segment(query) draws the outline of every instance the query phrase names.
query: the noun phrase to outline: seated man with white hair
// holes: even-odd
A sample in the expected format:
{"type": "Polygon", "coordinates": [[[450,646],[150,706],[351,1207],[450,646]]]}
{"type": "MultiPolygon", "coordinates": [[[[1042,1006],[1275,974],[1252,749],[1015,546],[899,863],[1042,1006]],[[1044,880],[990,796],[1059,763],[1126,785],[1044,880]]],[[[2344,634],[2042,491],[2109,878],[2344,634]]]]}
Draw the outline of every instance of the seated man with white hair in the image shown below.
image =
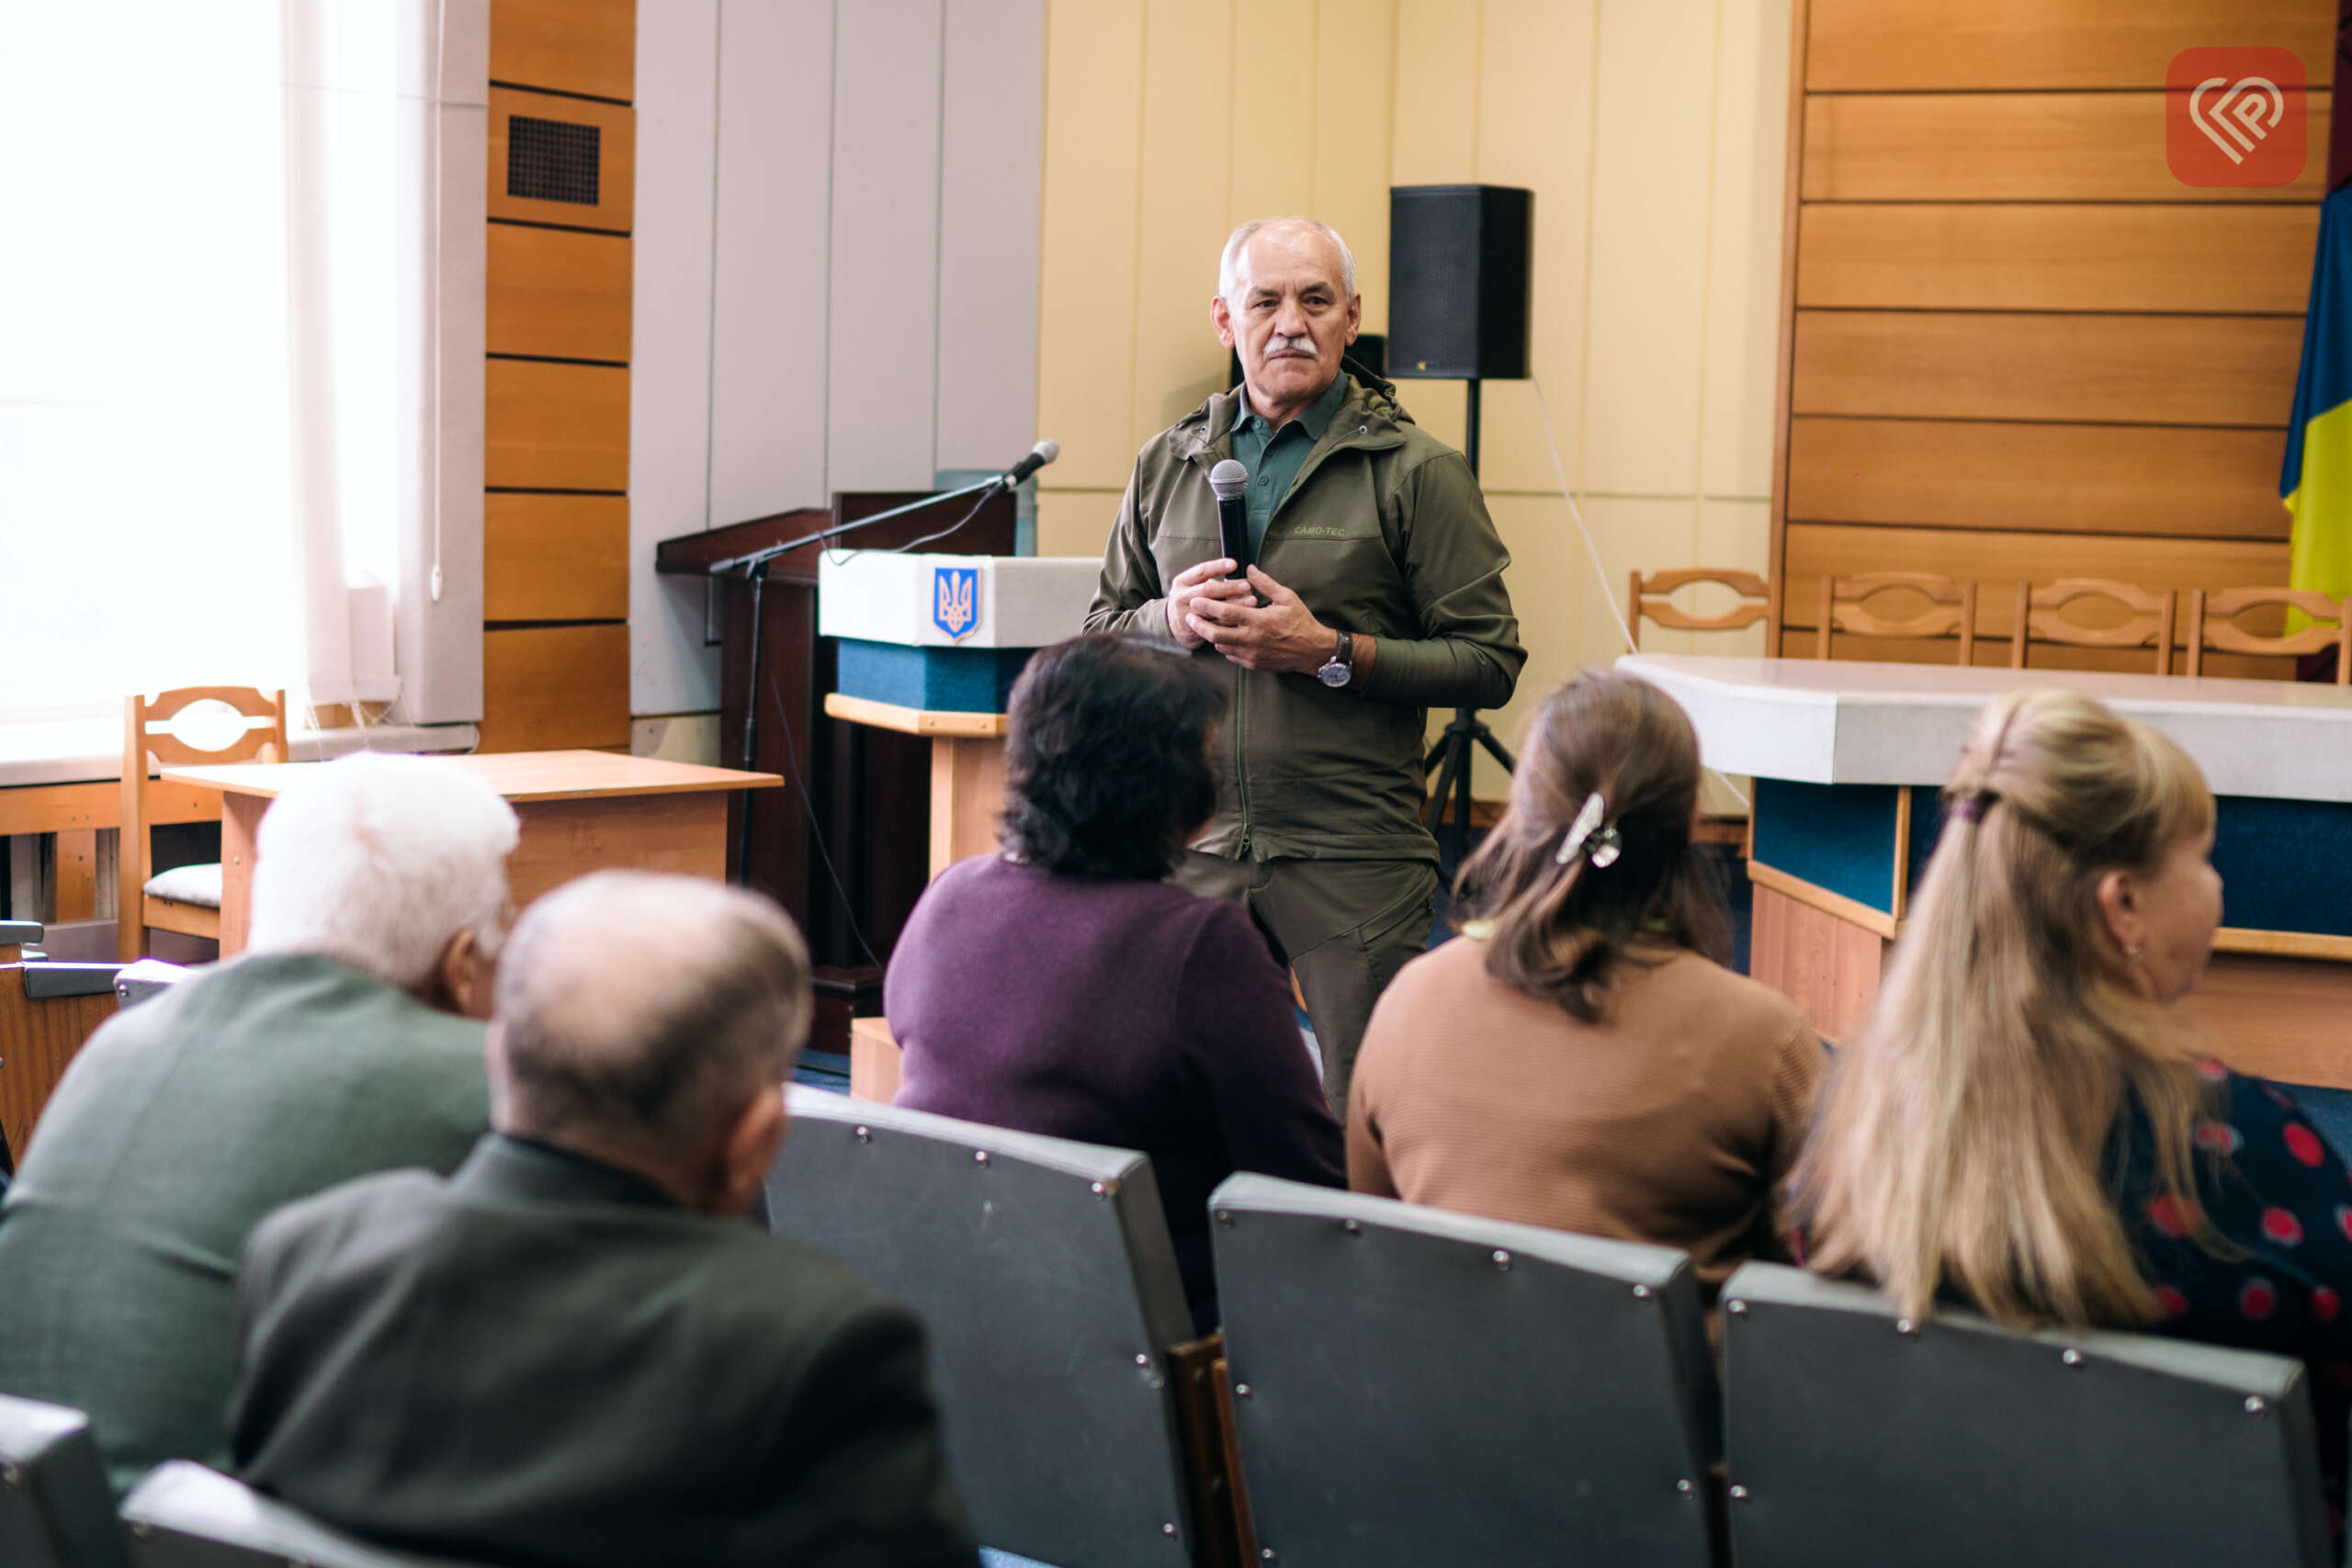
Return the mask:
{"type": "Polygon", "coordinates": [[[452,1179],[415,1170],[368,1177],[284,1209],[254,1230],[238,1280],[239,1374],[231,1409],[233,1449],[246,1481],[355,1534],[440,1557],[595,1568],[665,1563],[970,1568],[978,1554],[944,1462],[918,1321],[840,1262],[741,1223],[786,1133],[783,1084],[811,1019],[807,952],[791,921],[764,897],[703,879],[607,871],[575,881],[535,904],[519,923],[500,976],[487,1052],[496,1128],[452,1179]]]}
{"type": "Polygon", "coordinates": [[[489,1123],[482,1050],[494,964],[508,913],[504,863],[518,837],[514,813],[487,784],[447,760],[358,754],[301,773],[276,800],[259,826],[249,950],[105,1022],[77,1055],[47,1107],[0,1213],[0,1391],[85,1409],[118,1491],[172,1457],[226,1464],[225,1407],[234,1371],[233,1274],[251,1228],[272,1208],[356,1176],[406,1166],[454,1170],[489,1123]]]}

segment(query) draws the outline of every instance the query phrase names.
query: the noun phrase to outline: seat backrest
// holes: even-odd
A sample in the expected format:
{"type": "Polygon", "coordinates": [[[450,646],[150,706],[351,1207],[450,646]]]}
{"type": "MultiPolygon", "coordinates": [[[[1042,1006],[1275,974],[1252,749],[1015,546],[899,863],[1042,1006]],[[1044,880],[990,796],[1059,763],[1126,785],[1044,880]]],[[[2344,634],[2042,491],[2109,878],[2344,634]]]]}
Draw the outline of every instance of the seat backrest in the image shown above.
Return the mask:
{"type": "Polygon", "coordinates": [[[1817,618],[1815,658],[1826,660],[1832,656],[1832,637],[1837,632],[1886,638],[1955,638],[1959,666],[1973,664],[1976,617],[1977,582],[1928,572],[1883,571],[1823,579],[1817,618]],[[1889,613],[1910,599],[1925,599],[1925,606],[1908,616],[1889,613]]]}
{"type": "Polygon", "coordinates": [[[2210,593],[2201,589],[2192,590],[2185,640],[2188,676],[2202,674],[2202,655],[2208,650],[2256,655],[2299,656],[2333,649],[2336,651],[2335,677],[2336,684],[2352,684],[2352,604],[2315,591],[2278,588],[2239,588],[2210,593]],[[2241,616],[2265,608],[2301,613],[2306,623],[2301,629],[2268,635],[2250,630],[2238,624],[2241,616]]]}
{"type": "Polygon", "coordinates": [[[1884,1563],[2036,1565],[2225,1562],[2236,1568],[2315,1568],[2328,1558],[2312,1412],[2302,1364],[2283,1358],[2127,1333],[2002,1331],[1971,1312],[1939,1312],[1919,1323],[1898,1317],[1876,1291],[1754,1262],[1733,1276],[1722,1293],[1732,1539],[1741,1568],[1877,1568],[1884,1563]]]}
{"type": "Polygon", "coordinates": [[[155,762],[200,766],[257,761],[282,762],[291,761],[284,690],[266,693],[252,688],[203,686],[165,690],[151,699],[142,694],[126,695],[118,865],[119,954],[127,960],[142,956],[143,926],[135,912],[142,908],[142,891],[153,874],[149,823],[150,769],[155,762]],[[187,708],[204,702],[222,702],[248,721],[237,737],[218,750],[206,750],[191,745],[170,728],[187,708]]]}
{"type": "Polygon", "coordinates": [[[2016,587],[2010,667],[2028,669],[2030,642],[2082,647],[2132,649],[2154,647],[2154,673],[2169,674],[2177,596],[2169,590],[2151,590],[2122,581],[2099,579],[2064,579],[2038,586],[2022,581],[2016,587]],[[2109,607],[2086,616],[2081,612],[2094,603],[2109,607]]]}
{"type": "Polygon", "coordinates": [[[14,1568],[123,1568],[129,1560],[114,1502],[85,1414],[75,1409],[0,1394],[0,1562],[14,1568]]]}
{"type": "Polygon", "coordinates": [[[1259,1544],[1271,1562],[1366,1567],[1573,1562],[1705,1565],[1712,1558],[1706,1487],[1716,1406],[1701,1308],[1687,1255],[1677,1249],[1586,1237],[1250,1175],[1232,1177],[1211,1198],[1214,1245],[1240,1455],[1259,1544]]]}
{"type": "Polygon", "coordinates": [[[1770,617],[1774,594],[1769,581],[1757,573],[1733,569],[1689,568],[1645,574],[1637,570],[1631,573],[1627,604],[1628,632],[1637,651],[1642,623],[1645,618],[1669,629],[1706,631],[1740,629],[1770,617]],[[1713,616],[1702,615],[1676,605],[1668,595],[1693,583],[1723,586],[1740,597],[1740,602],[1713,616]]]}
{"type": "Polygon", "coordinates": [[[143,1477],[123,1502],[122,1518],[131,1540],[131,1561],[140,1568],[461,1568],[453,1560],[406,1553],[363,1543],[277,1500],[264,1496],[228,1476],[185,1460],[169,1461],[143,1477]]]}
{"type": "Polygon", "coordinates": [[[1096,1563],[1184,1563],[1195,1551],[1167,1349],[1192,1337],[1190,1319],[1148,1158],[1134,1152],[1018,1133],[796,1087],[788,1091],[795,1123],[767,1184],[772,1229],[837,1256],[924,1318],[951,1464],[981,1540],[992,1546],[1069,1568],[1096,1563]]]}

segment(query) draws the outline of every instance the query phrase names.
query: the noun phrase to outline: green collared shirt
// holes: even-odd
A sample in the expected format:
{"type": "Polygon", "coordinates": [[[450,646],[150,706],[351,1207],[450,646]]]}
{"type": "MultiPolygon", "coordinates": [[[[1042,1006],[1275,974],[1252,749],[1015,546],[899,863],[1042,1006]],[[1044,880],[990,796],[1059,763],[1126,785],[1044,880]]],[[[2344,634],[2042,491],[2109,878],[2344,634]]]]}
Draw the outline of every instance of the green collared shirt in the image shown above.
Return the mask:
{"type": "Polygon", "coordinates": [[[1343,371],[1314,403],[1277,430],[1255,410],[1245,387],[1240,394],[1242,410],[1232,433],[1232,456],[1250,471],[1246,498],[1252,559],[1261,554],[1272,514],[1292,486],[1306,459],[1329,427],[1348,395],[1349,378],[1343,371]]]}

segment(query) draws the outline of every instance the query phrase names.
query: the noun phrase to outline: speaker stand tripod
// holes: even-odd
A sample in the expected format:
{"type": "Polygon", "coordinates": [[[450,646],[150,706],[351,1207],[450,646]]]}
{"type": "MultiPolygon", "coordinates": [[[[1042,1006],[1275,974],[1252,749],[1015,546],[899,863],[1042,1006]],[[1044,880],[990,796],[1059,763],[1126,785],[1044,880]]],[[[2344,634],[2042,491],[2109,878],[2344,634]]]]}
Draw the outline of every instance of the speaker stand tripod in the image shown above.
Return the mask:
{"type": "MultiPolygon", "coordinates": [[[[1508,773],[1515,770],[1515,760],[1473,707],[1459,707],[1425,761],[1425,770],[1436,770],[1437,784],[1430,799],[1438,817],[1436,834],[1441,854],[1441,873],[1449,884],[1467,857],[1471,827],[1474,757],[1481,747],[1508,773]]],[[[1479,470],[1480,447],[1481,381],[1475,377],[1467,380],[1464,455],[1475,477],[1479,470]]]]}

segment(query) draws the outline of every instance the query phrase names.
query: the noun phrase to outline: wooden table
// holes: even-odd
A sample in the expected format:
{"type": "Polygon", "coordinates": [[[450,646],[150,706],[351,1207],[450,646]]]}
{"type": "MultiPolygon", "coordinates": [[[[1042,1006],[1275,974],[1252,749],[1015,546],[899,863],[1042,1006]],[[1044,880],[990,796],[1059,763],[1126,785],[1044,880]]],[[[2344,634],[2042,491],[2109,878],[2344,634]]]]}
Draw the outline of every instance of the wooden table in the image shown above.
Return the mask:
{"type": "Polygon", "coordinates": [[[2215,865],[2224,878],[2223,926],[2191,1005],[2222,1057],[2243,1070],[2295,1084],[2352,1089],[2352,1050],[2343,1022],[2352,1012],[2352,907],[2336,893],[2334,872],[2352,858],[2352,692],[2331,685],[2065,671],[1635,654],[1617,665],[1671,694],[1691,716],[1707,765],[1755,778],[1749,864],[1753,916],[1749,972],[1797,1001],[1828,1039],[1847,1035],[1865,1020],[1940,828],[1939,788],[1989,699],[2015,688],[2066,687],[2170,736],[2200,766],[2217,799],[2215,865]]]}
{"type": "MultiPolygon", "coordinates": [[[[584,750],[453,756],[446,760],[480,776],[514,807],[520,822],[520,839],[508,864],[509,887],[517,908],[556,886],[592,870],[619,867],[725,877],[729,791],[779,786],[781,776],[584,750]]],[[[223,958],[243,949],[248,930],[256,829],[271,799],[303,770],[325,764],[300,763],[169,767],[161,775],[164,782],[220,790],[222,797],[222,896],[220,950],[223,958]]]]}

